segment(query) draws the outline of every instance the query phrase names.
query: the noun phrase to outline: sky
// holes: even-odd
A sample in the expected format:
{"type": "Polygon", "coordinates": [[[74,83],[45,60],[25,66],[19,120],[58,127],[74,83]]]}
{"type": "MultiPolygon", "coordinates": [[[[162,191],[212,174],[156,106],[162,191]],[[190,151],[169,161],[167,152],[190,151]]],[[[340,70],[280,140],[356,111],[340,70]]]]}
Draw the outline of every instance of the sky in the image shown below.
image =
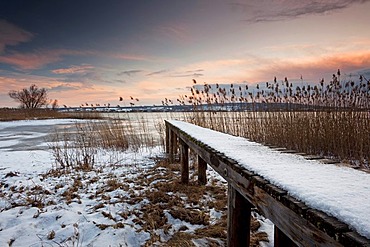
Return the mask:
{"type": "Polygon", "coordinates": [[[140,100],[138,105],[160,105],[164,98],[175,100],[181,95],[188,94],[194,79],[201,84],[205,82],[209,84],[245,83],[249,85],[273,80],[275,75],[279,81],[287,77],[293,81],[302,78],[305,83],[317,84],[324,77],[327,83],[333,74],[340,68],[343,80],[358,78],[360,74],[370,80],[370,0],[223,0],[143,0],[137,1],[103,0],[1,0],[0,5],[0,107],[17,107],[18,103],[8,96],[8,91],[26,88],[33,84],[48,89],[49,99],[57,99],[60,106],[79,106],[86,103],[91,104],[129,105],[131,96],[140,100]],[[119,97],[124,99],[121,103],[119,97]]]}

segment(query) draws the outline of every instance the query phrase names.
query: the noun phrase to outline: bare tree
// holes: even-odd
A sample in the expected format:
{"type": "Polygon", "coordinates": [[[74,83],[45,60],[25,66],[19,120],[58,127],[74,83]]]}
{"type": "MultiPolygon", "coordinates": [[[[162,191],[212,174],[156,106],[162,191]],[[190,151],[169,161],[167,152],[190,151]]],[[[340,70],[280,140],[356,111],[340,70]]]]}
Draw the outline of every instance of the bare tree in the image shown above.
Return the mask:
{"type": "Polygon", "coordinates": [[[25,88],[19,91],[17,91],[13,90],[9,92],[9,96],[13,99],[21,104],[20,107],[23,108],[29,109],[40,108],[47,105],[48,104],[47,91],[45,88],[39,88],[34,84],[29,87],[30,88],[25,88]]]}

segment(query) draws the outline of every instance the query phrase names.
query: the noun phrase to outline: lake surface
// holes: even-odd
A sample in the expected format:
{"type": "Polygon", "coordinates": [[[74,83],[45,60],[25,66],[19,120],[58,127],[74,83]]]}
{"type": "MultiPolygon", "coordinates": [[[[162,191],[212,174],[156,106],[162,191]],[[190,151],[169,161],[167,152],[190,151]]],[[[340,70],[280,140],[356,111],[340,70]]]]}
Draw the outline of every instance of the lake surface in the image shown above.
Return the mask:
{"type": "MultiPolygon", "coordinates": [[[[49,149],[47,142],[51,141],[50,139],[53,133],[57,132],[72,132],[76,131],[76,123],[82,124],[87,121],[97,121],[95,120],[76,120],[72,119],[58,120],[26,120],[16,121],[0,122],[0,150],[15,151],[45,150],[49,149]]],[[[102,113],[103,117],[111,119],[119,119],[129,124],[139,132],[145,132],[142,134],[149,136],[157,143],[158,143],[162,134],[159,132],[164,131],[164,120],[169,119],[185,120],[186,113],[102,113]]]]}

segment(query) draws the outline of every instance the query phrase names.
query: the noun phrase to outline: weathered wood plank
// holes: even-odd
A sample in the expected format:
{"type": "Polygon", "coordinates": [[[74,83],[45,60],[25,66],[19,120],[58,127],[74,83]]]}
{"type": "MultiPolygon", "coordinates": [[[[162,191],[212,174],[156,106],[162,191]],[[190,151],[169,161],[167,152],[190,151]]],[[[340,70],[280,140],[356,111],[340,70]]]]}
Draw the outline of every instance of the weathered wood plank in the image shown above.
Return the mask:
{"type": "Polygon", "coordinates": [[[348,233],[343,233],[340,237],[340,242],[344,245],[342,246],[360,247],[370,247],[370,243],[369,240],[363,237],[356,233],[352,232],[346,232],[348,233]]]}
{"type": "Polygon", "coordinates": [[[307,210],[307,219],[319,229],[327,234],[333,238],[337,240],[339,240],[340,236],[343,232],[348,232],[349,230],[348,226],[345,224],[339,221],[335,218],[328,215],[320,211],[312,209],[308,209],[310,210],[307,210]]]}
{"type": "Polygon", "coordinates": [[[293,211],[277,200],[255,184],[253,184],[253,189],[245,190],[241,191],[241,194],[250,199],[253,205],[257,207],[259,211],[267,218],[271,220],[279,229],[284,229],[284,233],[298,246],[323,246],[342,246],[342,245],[316,227],[306,219],[297,214],[293,211]]]}
{"type": "Polygon", "coordinates": [[[274,247],[295,247],[298,245],[295,245],[293,241],[283,233],[280,229],[275,226],[274,229],[274,247]]]}
{"type": "Polygon", "coordinates": [[[287,195],[283,195],[285,196],[282,196],[280,202],[286,206],[288,208],[294,212],[298,215],[304,218],[306,218],[306,213],[309,208],[303,203],[304,202],[299,201],[291,196],[287,195]]]}
{"type": "Polygon", "coordinates": [[[249,246],[250,242],[250,231],[251,209],[252,205],[236,190],[230,185],[228,187],[228,233],[227,246],[232,247],[240,247],[249,246]]]}

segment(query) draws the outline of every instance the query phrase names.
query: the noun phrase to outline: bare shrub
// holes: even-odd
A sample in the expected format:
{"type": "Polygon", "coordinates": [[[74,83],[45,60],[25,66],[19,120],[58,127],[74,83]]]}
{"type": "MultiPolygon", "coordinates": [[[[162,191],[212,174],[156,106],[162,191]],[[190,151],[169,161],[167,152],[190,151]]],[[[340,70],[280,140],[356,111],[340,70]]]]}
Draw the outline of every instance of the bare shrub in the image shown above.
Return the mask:
{"type": "Polygon", "coordinates": [[[62,170],[66,172],[82,170],[85,171],[92,170],[95,164],[96,157],[97,153],[97,145],[94,136],[90,135],[82,125],[83,124],[76,124],[77,133],[66,132],[62,132],[56,131],[52,138],[52,143],[50,146],[56,163],[55,170],[62,170]]]}

